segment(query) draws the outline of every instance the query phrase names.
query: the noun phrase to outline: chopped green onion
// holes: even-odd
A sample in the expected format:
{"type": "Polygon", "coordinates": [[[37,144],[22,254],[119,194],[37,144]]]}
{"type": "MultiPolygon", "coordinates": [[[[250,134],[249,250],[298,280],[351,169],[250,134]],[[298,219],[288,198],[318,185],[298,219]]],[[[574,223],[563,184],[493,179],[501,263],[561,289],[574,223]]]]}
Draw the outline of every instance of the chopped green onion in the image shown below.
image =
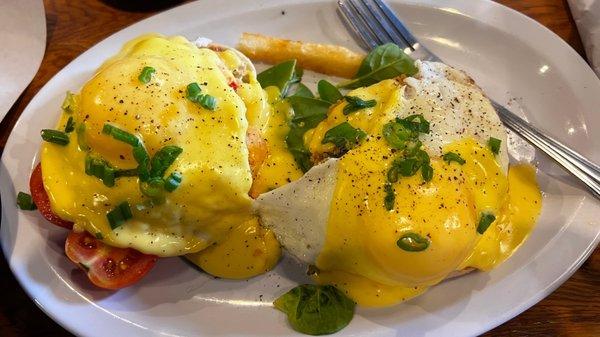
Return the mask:
{"type": "Polygon", "coordinates": [[[412,131],[427,134],[430,130],[430,123],[426,120],[422,114],[415,114],[402,119],[398,118],[395,120],[406,128],[412,131]]]}
{"type": "Polygon", "coordinates": [[[162,177],[166,171],[183,151],[183,149],[177,146],[169,145],[162,148],[156,153],[154,155],[151,161],[151,168],[150,173],[151,177],[162,177]]]}
{"type": "Polygon", "coordinates": [[[187,85],[187,98],[191,101],[197,103],[201,95],[201,89],[198,83],[194,82],[187,85]]]}
{"type": "Polygon", "coordinates": [[[89,151],[90,149],[89,145],[87,143],[85,136],[85,130],[86,128],[84,123],[79,123],[76,129],[76,130],[78,145],[81,150],[85,151],[89,151]]]}
{"type": "Polygon", "coordinates": [[[387,142],[392,148],[401,150],[405,148],[407,141],[418,136],[406,128],[401,124],[394,121],[387,123],[383,126],[382,133],[387,142]]]}
{"type": "Polygon", "coordinates": [[[397,246],[402,249],[409,252],[419,252],[427,249],[430,243],[428,238],[423,237],[416,233],[411,232],[404,235],[397,240],[397,246]]]}
{"type": "Polygon", "coordinates": [[[391,183],[395,183],[398,181],[399,177],[399,171],[397,165],[392,164],[387,173],[387,181],[391,183]]]}
{"type": "Polygon", "coordinates": [[[204,94],[199,96],[198,102],[202,107],[208,110],[213,111],[215,110],[217,103],[217,102],[216,98],[212,96],[207,94],[204,94]]]}
{"type": "Polygon", "coordinates": [[[354,96],[345,96],[344,99],[346,100],[347,104],[343,109],[343,114],[346,115],[357,111],[366,108],[368,108],[376,106],[376,101],[374,100],[370,100],[366,101],[361,99],[361,98],[354,96]]]}
{"type": "Polygon", "coordinates": [[[166,179],[164,185],[165,190],[169,192],[173,192],[176,188],[177,189],[180,184],[182,180],[182,176],[181,173],[176,172],[172,172],[166,179]]]}
{"type": "Polygon", "coordinates": [[[110,226],[113,230],[119,227],[126,221],[133,217],[129,203],[126,201],[120,204],[111,211],[107,213],[107,217],[110,226]]]}
{"type": "Polygon", "coordinates": [[[162,199],[164,195],[164,180],[159,177],[154,177],[149,180],[140,184],[140,189],[143,194],[153,199],[162,199]]]}
{"type": "Polygon", "coordinates": [[[115,178],[124,177],[133,177],[138,176],[138,172],[137,168],[135,169],[124,169],[115,171],[115,178]]]}
{"type": "Polygon", "coordinates": [[[98,178],[103,182],[105,186],[109,187],[113,187],[115,184],[115,177],[116,169],[112,167],[109,163],[102,159],[94,157],[87,155],[85,159],[85,172],[87,175],[94,176],[98,178]]]}
{"type": "Polygon", "coordinates": [[[138,77],[139,81],[145,84],[149,83],[151,80],[152,75],[155,73],[155,69],[152,67],[147,66],[143,68],[139,76],[138,77]]]}
{"type": "Polygon", "coordinates": [[[477,232],[480,234],[484,234],[484,233],[495,220],[496,219],[494,215],[490,213],[482,213],[480,216],[479,223],[477,228],[477,232]]]}
{"type": "Polygon", "coordinates": [[[388,183],[387,182],[384,186],[385,195],[384,200],[384,204],[387,211],[391,210],[394,208],[395,200],[395,193],[392,184],[388,183]]]}
{"type": "Polygon", "coordinates": [[[54,143],[62,146],[66,146],[69,142],[69,136],[64,132],[56,130],[48,129],[43,129],[41,132],[41,136],[44,141],[54,143]]]}
{"type": "Polygon", "coordinates": [[[352,125],[347,122],[344,122],[328,130],[325,134],[322,140],[321,144],[331,143],[335,144],[335,146],[343,152],[346,152],[354,147],[360,143],[367,135],[364,131],[358,128],[354,128],[352,125]]]}
{"type": "Polygon", "coordinates": [[[453,162],[453,161],[456,162],[461,165],[465,164],[466,162],[459,154],[452,152],[448,152],[444,154],[443,153],[442,159],[448,163],[453,162]]]}
{"type": "Polygon", "coordinates": [[[133,148],[133,156],[138,164],[137,170],[139,175],[140,181],[147,181],[150,177],[150,158],[148,153],[142,144],[133,148]]]}
{"type": "Polygon", "coordinates": [[[212,96],[207,94],[203,94],[199,85],[195,82],[188,84],[187,89],[187,98],[191,101],[198,104],[207,110],[214,111],[216,107],[217,103],[216,98],[212,96]]]}
{"type": "Polygon", "coordinates": [[[140,145],[141,143],[140,139],[134,135],[128,132],[109,124],[105,124],[102,131],[103,133],[111,136],[115,139],[123,142],[135,147],[140,145]]]}
{"type": "Polygon", "coordinates": [[[70,114],[74,112],[76,109],[76,104],[75,95],[69,91],[66,91],[66,96],[61,106],[62,110],[66,113],[70,114]]]}
{"type": "Polygon", "coordinates": [[[424,181],[428,182],[431,181],[431,180],[433,176],[433,168],[428,164],[424,164],[421,168],[422,177],[424,181]]]}
{"type": "Polygon", "coordinates": [[[17,206],[22,210],[33,210],[37,209],[37,208],[32,198],[29,194],[23,192],[19,192],[17,196],[17,206]]]}
{"type": "Polygon", "coordinates": [[[488,145],[491,151],[496,155],[499,153],[501,144],[501,140],[493,137],[490,137],[488,141],[488,145]]]}
{"type": "Polygon", "coordinates": [[[103,240],[103,236],[101,232],[96,232],[95,235],[96,239],[101,240],[103,240]]]}
{"type": "Polygon", "coordinates": [[[72,116],[70,116],[67,121],[64,131],[65,133],[69,133],[75,130],[75,124],[72,116]]]}

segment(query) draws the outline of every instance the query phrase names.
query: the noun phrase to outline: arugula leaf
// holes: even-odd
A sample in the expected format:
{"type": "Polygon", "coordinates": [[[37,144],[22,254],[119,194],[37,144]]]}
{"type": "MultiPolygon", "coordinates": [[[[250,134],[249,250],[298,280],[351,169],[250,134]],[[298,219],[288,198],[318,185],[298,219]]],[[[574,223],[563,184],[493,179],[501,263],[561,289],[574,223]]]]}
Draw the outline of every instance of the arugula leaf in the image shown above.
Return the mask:
{"type": "Polygon", "coordinates": [[[318,335],[331,334],[336,332],[347,326],[352,319],[354,314],[355,303],[334,286],[328,285],[321,286],[305,284],[294,288],[274,301],[275,308],[285,313],[292,328],[299,332],[311,335],[318,335]]]}
{"type": "Polygon", "coordinates": [[[376,101],[374,100],[375,99],[366,101],[358,97],[354,96],[344,96],[345,101],[346,99],[347,104],[343,109],[343,114],[346,115],[357,111],[366,108],[374,107],[376,105],[376,101]]]}
{"type": "Polygon", "coordinates": [[[303,72],[297,65],[296,59],[285,61],[265,70],[257,75],[257,81],[261,84],[262,88],[266,88],[270,86],[275,86],[280,89],[281,97],[286,97],[292,84],[300,82],[303,72]]]}
{"type": "Polygon", "coordinates": [[[322,144],[333,143],[340,151],[344,153],[356,146],[360,141],[364,139],[367,135],[364,131],[358,128],[354,128],[352,125],[347,122],[344,122],[330,129],[326,132],[322,141],[322,144]]]}
{"type": "Polygon", "coordinates": [[[317,89],[320,97],[320,99],[331,103],[332,105],[343,98],[343,96],[340,92],[334,85],[329,82],[325,80],[320,80],[317,85],[317,89]]]}
{"type": "Polygon", "coordinates": [[[379,82],[383,80],[393,78],[403,74],[410,76],[414,75],[419,70],[414,66],[414,61],[407,55],[403,51],[400,47],[393,43],[390,43],[379,46],[371,51],[363,61],[357,73],[352,80],[341,83],[338,87],[350,89],[354,89],[359,87],[368,86],[379,82]]]}
{"type": "Polygon", "coordinates": [[[286,99],[291,104],[294,111],[294,115],[290,122],[290,130],[286,138],[286,143],[296,162],[303,172],[308,171],[312,166],[310,159],[310,153],[304,144],[304,136],[305,132],[317,126],[323,120],[327,117],[327,113],[329,109],[330,103],[318,99],[299,96],[291,96],[286,99]]]}
{"type": "Polygon", "coordinates": [[[301,83],[298,83],[297,87],[293,95],[291,96],[297,96],[301,97],[314,98],[314,95],[310,89],[305,85],[301,83]]]}

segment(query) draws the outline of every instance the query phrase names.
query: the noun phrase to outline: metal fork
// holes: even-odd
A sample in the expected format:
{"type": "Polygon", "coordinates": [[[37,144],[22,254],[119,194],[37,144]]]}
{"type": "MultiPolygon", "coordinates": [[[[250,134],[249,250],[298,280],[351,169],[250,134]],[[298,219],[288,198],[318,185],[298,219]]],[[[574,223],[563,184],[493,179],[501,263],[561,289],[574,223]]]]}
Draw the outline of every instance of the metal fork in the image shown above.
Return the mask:
{"type": "MultiPolygon", "coordinates": [[[[381,0],[338,0],[338,6],[343,18],[349,29],[359,40],[365,48],[369,50],[386,43],[394,43],[403,48],[406,53],[417,59],[440,62],[440,58],[431,52],[417,40],[386,3],[381,0]]],[[[504,124],[510,129],[552,158],[586,185],[595,197],[600,199],[600,167],[572,149],[557,140],[553,137],[535,127],[516,115],[500,104],[492,100],[492,104],[504,124]]]]}

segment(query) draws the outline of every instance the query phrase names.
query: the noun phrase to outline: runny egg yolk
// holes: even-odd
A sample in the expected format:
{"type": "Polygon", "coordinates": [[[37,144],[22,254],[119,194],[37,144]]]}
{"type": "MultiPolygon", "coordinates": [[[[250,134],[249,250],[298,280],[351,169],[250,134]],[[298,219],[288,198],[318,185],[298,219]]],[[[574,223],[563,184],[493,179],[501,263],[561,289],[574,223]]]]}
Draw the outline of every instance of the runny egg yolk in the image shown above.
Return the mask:
{"type": "Polygon", "coordinates": [[[384,140],[372,137],[359,147],[342,156],[338,170],[338,178],[331,204],[325,245],[316,262],[319,271],[314,278],[318,283],[335,284],[359,304],[366,306],[387,306],[415,296],[447,277],[451,272],[469,267],[488,270],[504,260],[522,243],[534,224],[540,209],[541,199],[533,169],[526,165],[512,167],[507,178],[489,148],[469,138],[452,143],[443,150],[457,153],[467,162],[463,165],[453,162],[448,163],[439,158],[432,158],[433,180],[424,183],[420,174],[402,178],[394,184],[395,208],[388,212],[384,206],[386,171],[394,155],[384,140]],[[429,246],[423,251],[404,251],[396,242],[406,233],[415,233],[428,240],[429,246]],[[494,213],[496,219],[483,235],[477,233],[478,222],[482,212],[494,213]]]}
{"type": "Polygon", "coordinates": [[[246,142],[247,123],[245,102],[229,85],[232,75],[217,53],[208,49],[200,49],[182,37],[167,38],[154,35],[138,38],[126,44],[120,53],[106,62],[84,86],[78,98],[78,108],[70,115],[64,114],[57,128],[62,129],[68,117],[73,116],[78,130],[70,133],[70,143],[66,146],[49,143],[43,143],[41,160],[44,184],[49,195],[53,211],[62,218],[74,222],[76,230],[85,230],[102,238],[108,244],[119,247],[132,247],[145,253],[168,256],[197,252],[226,237],[229,231],[252,217],[251,200],[248,194],[252,181],[246,142]],[[147,207],[149,201],[140,191],[138,177],[123,177],[116,179],[115,187],[107,187],[97,177],[86,175],[84,167],[85,159],[88,154],[102,158],[119,170],[137,168],[130,146],[103,133],[102,129],[106,122],[137,136],[143,143],[150,156],[166,145],[180,146],[183,151],[165,173],[165,177],[174,172],[182,174],[182,182],[175,191],[165,193],[165,202],[147,207]],[[197,81],[203,92],[216,98],[217,103],[215,111],[207,110],[186,98],[186,86],[197,81]],[[125,200],[131,205],[134,217],[119,227],[111,229],[106,214],[125,200]],[[146,65],[155,69],[149,83],[143,83],[137,78],[146,65]]]}

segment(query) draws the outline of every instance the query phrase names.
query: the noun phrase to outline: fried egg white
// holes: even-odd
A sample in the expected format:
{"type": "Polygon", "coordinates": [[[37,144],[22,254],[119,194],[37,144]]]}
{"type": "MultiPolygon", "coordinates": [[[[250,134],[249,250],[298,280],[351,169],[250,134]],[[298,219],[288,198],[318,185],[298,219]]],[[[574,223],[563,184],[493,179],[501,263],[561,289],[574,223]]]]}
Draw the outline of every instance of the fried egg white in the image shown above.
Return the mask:
{"type": "Polygon", "coordinates": [[[332,151],[332,144],[322,144],[323,135],[333,127],[345,121],[369,134],[362,144],[338,159],[330,159],[312,169],[299,180],[260,196],[255,204],[263,224],[274,231],[282,244],[290,253],[305,263],[316,265],[319,271],[315,277],[318,282],[334,284],[344,290],[358,303],[369,306],[386,306],[417,295],[455,271],[470,267],[489,269],[507,258],[525,238],[536,219],[541,201],[533,170],[526,166],[514,166],[508,172],[508,155],[506,147],[506,133],[490,102],[480,88],[464,73],[441,63],[417,62],[419,74],[402,80],[386,80],[371,86],[354,90],[348,94],[367,100],[375,99],[378,105],[347,115],[343,115],[344,102],[333,107],[324,121],[308,134],[305,140],[313,154],[318,158],[332,151]],[[386,173],[396,154],[381,135],[382,126],[397,117],[405,117],[421,113],[430,123],[430,133],[420,137],[424,149],[430,156],[434,174],[430,182],[424,183],[420,175],[402,178],[392,187],[396,200],[394,210],[388,211],[384,206],[386,173]],[[419,252],[404,251],[396,243],[406,233],[416,233],[430,242],[428,248],[419,252]],[[497,219],[483,235],[477,232],[479,218],[484,211],[494,213],[497,219]],[[447,152],[455,152],[467,161],[464,165],[444,162],[439,156],[447,152]],[[494,155],[486,144],[490,137],[500,139],[502,146],[498,155],[494,155]],[[522,198],[516,211],[515,197],[522,198]]]}

